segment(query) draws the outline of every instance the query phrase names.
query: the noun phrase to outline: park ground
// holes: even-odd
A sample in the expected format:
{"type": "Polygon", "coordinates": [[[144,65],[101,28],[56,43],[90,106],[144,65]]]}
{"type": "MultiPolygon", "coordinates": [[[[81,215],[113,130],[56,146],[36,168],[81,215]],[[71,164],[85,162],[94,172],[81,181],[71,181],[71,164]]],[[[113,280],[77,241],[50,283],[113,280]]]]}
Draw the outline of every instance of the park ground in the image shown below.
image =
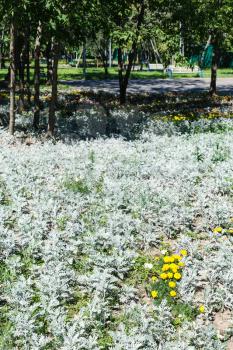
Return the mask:
{"type": "MultiPolygon", "coordinates": [[[[160,71],[133,71],[129,82],[128,93],[133,94],[143,93],[154,94],[160,94],[172,92],[182,93],[191,92],[206,92],[209,90],[210,80],[210,70],[206,68],[203,72],[203,77],[199,77],[198,74],[174,74],[172,78],[167,77],[167,75],[160,71]]],[[[103,91],[115,94],[119,94],[119,87],[117,66],[109,69],[108,70],[108,75],[105,74],[103,68],[96,68],[88,67],[84,78],[82,68],[71,67],[61,62],[58,71],[59,89],[60,91],[72,89],[78,89],[96,91],[94,92],[103,91]]],[[[218,93],[231,95],[233,91],[233,69],[227,68],[223,69],[219,69],[218,72],[217,87],[218,93]]],[[[45,66],[42,65],[41,84],[41,91],[50,91],[49,86],[46,85],[45,66]]],[[[5,77],[7,73],[7,69],[2,69],[0,72],[0,88],[2,85],[2,91],[8,93],[8,89],[3,83],[5,77]]],[[[32,65],[30,75],[32,85],[33,83],[33,75],[34,69],[32,65]]]]}

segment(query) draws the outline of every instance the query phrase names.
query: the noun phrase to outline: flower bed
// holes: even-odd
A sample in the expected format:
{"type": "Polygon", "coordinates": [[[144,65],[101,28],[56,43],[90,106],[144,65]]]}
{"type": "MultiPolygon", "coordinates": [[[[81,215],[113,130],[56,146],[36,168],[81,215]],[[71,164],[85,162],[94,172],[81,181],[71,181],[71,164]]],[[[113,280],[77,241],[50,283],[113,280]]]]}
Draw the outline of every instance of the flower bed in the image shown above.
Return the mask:
{"type": "Polygon", "coordinates": [[[1,171],[0,175],[1,287],[1,319],[0,348],[7,349],[172,349],[225,349],[232,334],[231,324],[227,322],[223,332],[215,322],[218,315],[228,312],[232,318],[233,302],[232,276],[233,240],[231,229],[233,182],[232,172],[233,162],[232,132],[228,129],[219,133],[193,133],[191,124],[189,134],[181,134],[177,132],[154,134],[154,124],[150,130],[149,125],[137,140],[127,142],[120,138],[101,139],[75,142],[69,144],[59,141],[40,142],[33,138],[30,147],[7,137],[2,131],[0,157],[1,171]]]}

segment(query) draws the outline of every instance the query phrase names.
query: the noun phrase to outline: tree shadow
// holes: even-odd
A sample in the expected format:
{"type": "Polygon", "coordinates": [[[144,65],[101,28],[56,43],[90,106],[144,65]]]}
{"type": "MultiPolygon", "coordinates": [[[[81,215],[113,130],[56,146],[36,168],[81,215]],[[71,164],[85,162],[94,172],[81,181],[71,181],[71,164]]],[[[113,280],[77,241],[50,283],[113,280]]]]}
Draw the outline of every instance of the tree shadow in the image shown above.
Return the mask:
{"type": "MultiPolygon", "coordinates": [[[[129,94],[128,100],[128,104],[124,106],[120,106],[118,102],[118,98],[109,92],[101,91],[95,92],[91,91],[83,93],[75,90],[61,94],[57,110],[56,133],[55,138],[68,142],[93,139],[114,137],[121,138],[128,141],[139,139],[144,132],[149,130],[158,135],[171,135],[172,133],[187,134],[192,130],[192,123],[199,122],[206,112],[218,108],[233,114],[232,107],[232,100],[230,96],[224,100],[220,97],[212,98],[205,93],[195,93],[191,92],[183,94],[175,92],[159,94],[154,93],[148,94],[138,92],[129,94]]],[[[36,135],[36,137],[43,138],[46,133],[48,118],[49,101],[46,101],[41,112],[41,118],[40,129],[35,132],[32,128],[32,110],[24,115],[16,115],[16,130],[22,133],[22,139],[28,134],[36,135]]],[[[2,108],[6,113],[0,113],[0,126],[6,128],[8,124],[8,114],[7,109],[2,108]]],[[[214,125],[221,114],[216,115],[216,121],[214,120],[216,112],[213,112],[213,118],[210,131],[214,129],[214,125]]]]}
{"type": "MultiPolygon", "coordinates": [[[[203,78],[184,78],[164,79],[157,78],[153,79],[131,79],[127,91],[129,93],[147,93],[158,94],[172,92],[181,93],[194,92],[192,93],[208,92],[209,88],[209,79],[203,78]]],[[[60,84],[83,89],[87,89],[95,91],[100,91],[111,92],[114,94],[119,94],[119,85],[118,80],[114,79],[96,80],[76,80],[74,79],[65,81],[64,80],[60,81],[60,84]]],[[[227,78],[227,81],[221,80],[217,82],[217,89],[220,94],[233,94],[233,81],[229,81],[227,78]]]]}

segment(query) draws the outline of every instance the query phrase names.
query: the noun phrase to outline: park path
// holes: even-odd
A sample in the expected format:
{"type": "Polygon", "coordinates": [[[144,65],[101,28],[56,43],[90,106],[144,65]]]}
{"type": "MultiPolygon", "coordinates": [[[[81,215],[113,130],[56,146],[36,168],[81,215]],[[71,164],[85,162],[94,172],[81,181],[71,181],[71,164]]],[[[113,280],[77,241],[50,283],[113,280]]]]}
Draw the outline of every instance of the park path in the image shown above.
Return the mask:
{"type": "MultiPolygon", "coordinates": [[[[210,78],[181,78],[179,79],[134,79],[130,80],[128,89],[128,93],[155,93],[176,92],[180,93],[191,92],[201,92],[208,91],[210,83],[210,78]]],[[[118,94],[119,88],[118,80],[71,80],[67,81],[60,81],[61,84],[69,85],[75,87],[82,89],[89,89],[95,91],[99,91],[101,90],[113,93],[118,94]]],[[[217,88],[219,93],[224,94],[233,94],[233,78],[218,78],[217,83],[217,88]]]]}

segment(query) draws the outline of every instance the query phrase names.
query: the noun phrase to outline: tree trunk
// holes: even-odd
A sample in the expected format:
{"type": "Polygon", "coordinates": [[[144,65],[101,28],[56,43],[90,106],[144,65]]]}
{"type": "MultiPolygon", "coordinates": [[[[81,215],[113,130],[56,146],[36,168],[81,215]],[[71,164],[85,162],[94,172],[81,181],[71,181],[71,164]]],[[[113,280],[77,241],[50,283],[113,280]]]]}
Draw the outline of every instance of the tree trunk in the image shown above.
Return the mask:
{"type": "Polygon", "coordinates": [[[102,61],[104,69],[105,75],[106,76],[108,76],[108,58],[107,56],[105,51],[104,53],[104,51],[100,49],[99,51],[102,61]]]}
{"type": "Polygon", "coordinates": [[[5,53],[2,53],[2,69],[6,69],[5,58],[5,53]]]}
{"type": "Polygon", "coordinates": [[[21,34],[18,30],[17,33],[15,40],[15,63],[16,77],[17,83],[19,79],[20,81],[20,75],[22,74],[21,67],[21,55],[23,47],[23,43],[24,41],[22,37],[22,32],[21,34]]]}
{"type": "Polygon", "coordinates": [[[10,31],[10,99],[9,120],[9,132],[12,136],[13,135],[15,130],[15,100],[16,80],[16,72],[15,51],[15,40],[16,32],[14,16],[13,14],[10,31]]]}
{"type": "Polygon", "coordinates": [[[35,63],[34,80],[34,114],[33,125],[35,129],[38,129],[39,125],[40,117],[40,59],[41,45],[42,27],[41,22],[40,20],[37,28],[37,32],[35,44],[34,59],[35,63]]]}
{"type": "Polygon", "coordinates": [[[69,62],[69,60],[67,51],[65,51],[65,54],[66,66],[69,62]]]}
{"type": "Polygon", "coordinates": [[[25,53],[26,71],[26,85],[27,101],[30,106],[31,103],[31,98],[30,81],[30,42],[29,37],[30,29],[28,26],[27,31],[26,40],[25,53]]]}
{"type": "Polygon", "coordinates": [[[50,104],[49,108],[49,112],[48,129],[47,134],[48,136],[52,136],[54,135],[55,121],[55,114],[57,102],[57,90],[58,70],[58,60],[59,56],[58,55],[59,51],[59,47],[57,43],[54,39],[52,45],[52,54],[53,58],[52,67],[52,91],[50,104]]]}
{"type": "Polygon", "coordinates": [[[130,76],[133,64],[136,57],[137,49],[137,45],[136,41],[133,43],[132,50],[129,55],[129,61],[126,70],[125,74],[123,74],[123,70],[124,66],[122,54],[122,48],[118,49],[118,71],[120,90],[120,104],[125,104],[126,102],[126,93],[130,76]]]}
{"type": "Polygon", "coordinates": [[[105,74],[106,78],[108,75],[108,67],[106,63],[104,67],[105,74]]]}
{"type": "Polygon", "coordinates": [[[76,63],[76,68],[78,68],[80,63],[81,57],[83,53],[83,49],[81,49],[79,56],[76,63]]]}
{"type": "Polygon", "coordinates": [[[150,40],[152,48],[156,57],[159,61],[159,63],[163,63],[162,59],[157,47],[156,42],[156,41],[151,39],[151,42],[150,40]]]}
{"type": "Polygon", "coordinates": [[[213,48],[213,52],[211,68],[211,77],[210,88],[209,92],[211,96],[217,94],[217,73],[219,57],[219,50],[217,40],[215,40],[212,42],[213,48]]]}
{"type": "Polygon", "coordinates": [[[17,83],[18,83],[19,89],[19,93],[18,110],[20,114],[23,111],[24,107],[24,71],[23,52],[25,40],[25,35],[23,31],[17,31],[15,38],[15,50],[14,48],[15,56],[15,78],[17,83]]]}
{"type": "Polygon", "coordinates": [[[49,42],[46,49],[46,53],[47,69],[47,80],[46,84],[48,85],[52,85],[52,67],[51,50],[51,42],[49,42]]]}
{"type": "Polygon", "coordinates": [[[124,88],[124,84],[123,67],[123,62],[122,49],[120,48],[118,48],[118,76],[119,80],[120,94],[120,104],[125,104],[126,100],[126,93],[124,88]]]}
{"type": "Polygon", "coordinates": [[[103,40],[99,42],[101,43],[96,43],[98,55],[101,59],[104,70],[105,76],[108,76],[108,66],[110,65],[111,57],[109,58],[111,46],[108,41],[104,40],[103,40]],[[109,49],[109,53],[108,51],[109,49]]]}
{"type": "Polygon", "coordinates": [[[29,54],[30,48],[30,29],[28,24],[25,29],[24,36],[24,41],[21,55],[22,75],[21,80],[22,78],[22,89],[21,91],[22,107],[25,108],[25,105],[30,105],[31,101],[30,80],[30,57],[29,59],[30,52],[29,54]],[[25,103],[25,94],[27,98],[27,103],[25,103]]]}
{"type": "Polygon", "coordinates": [[[83,52],[83,76],[85,80],[86,78],[86,47],[84,43],[83,52]]]}
{"type": "Polygon", "coordinates": [[[19,103],[18,107],[20,114],[24,109],[24,105],[25,105],[24,101],[25,87],[25,75],[24,77],[25,69],[25,47],[26,41],[25,34],[23,34],[24,38],[23,43],[20,49],[19,58],[19,86],[20,90],[19,103]]]}
{"type": "Polygon", "coordinates": [[[180,55],[184,56],[185,52],[184,41],[184,30],[182,21],[180,21],[180,40],[179,47],[180,55]]]}
{"type": "Polygon", "coordinates": [[[31,103],[31,96],[30,81],[30,60],[29,56],[27,56],[26,71],[26,82],[27,80],[26,84],[27,98],[27,99],[29,106],[31,103]]]}
{"type": "Polygon", "coordinates": [[[126,92],[128,85],[129,80],[132,68],[134,60],[136,56],[136,43],[137,42],[133,43],[133,47],[131,52],[129,55],[129,60],[123,80],[121,87],[120,96],[120,103],[123,104],[126,102],[126,92]]]}
{"type": "Polygon", "coordinates": [[[105,74],[106,77],[108,74],[108,60],[107,47],[103,52],[103,56],[102,60],[103,58],[103,63],[105,74]]]}
{"type": "Polygon", "coordinates": [[[123,67],[124,69],[122,50],[121,48],[118,48],[118,72],[120,91],[120,104],[125,104],[126,102],[126,93],[129,80],[134,60],[135,60],[137,52],[138,37],[140,33],[140,31],[144,18],[145,11],[145,7],[144,0],[141,0],[141,6],[140,11],[138,15],[137,25],[135,38],[132,44],[132,48],[130,54],[129,52],[128,64],[127,66],[125,76],[123,73],[123,67]]]}
{"type": "Polygon", "coordinates": [[[2,52],[2,43],[0,43],[0,71],[2,68],[3,55],[2,52]]]}
{"type": "Polygon", "coordinates": [[[4,68],[4,58],[3,54],[4,40],[4,27],[2,30],[2,33],[0,41],[0,69],[4,68]]]}
{"type": "Polygon", "coordinates": [[[110,37],[109,42],[109,46],[108,50],[109,52],[108,54],[109,68],[113,67],[112,66],[112,41],[110,37]]]}

